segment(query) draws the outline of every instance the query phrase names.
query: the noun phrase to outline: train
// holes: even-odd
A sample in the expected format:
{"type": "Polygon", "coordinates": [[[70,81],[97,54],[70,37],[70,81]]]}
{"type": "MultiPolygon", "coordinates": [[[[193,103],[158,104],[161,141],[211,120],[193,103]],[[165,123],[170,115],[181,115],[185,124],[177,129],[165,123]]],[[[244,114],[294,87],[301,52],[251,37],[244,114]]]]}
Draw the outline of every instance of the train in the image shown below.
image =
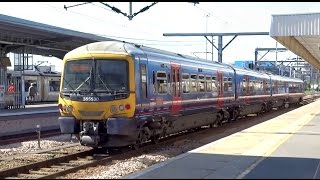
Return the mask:
{"type": "Polygon", "coordinates": [[[54,102],[58,102],[60,86],[61,72],[42,72],[30,70],[21,71],[7,70],[7,86],[13,82],[15,88],[15,92],[11,93],[6,91],[5,102],[5,106],[8,107],[18,105],[22,105],[22,99],[24,96],[26,104],[30,104],[28,97],[28,90],[32,82],[36,86],[37,90],[37,95],[32,103],[54,102]]]}
{"type": "Polygon", "coordinates": [[[61,133],[76,134],[79,139],[81,145],[97,148],[102,147],[122,147],[126,146],[137,148],[147,142],[157,143],[162,138],[174,133],[203,126],[217,127],[226,122],[235,121],[240,117],[255,113],[257,114],[269,111],[275,108],[284,108],[301,103],[304,94],[303,81],[296,78],[286,77],[249,69],[236,67],[230,65],[157,49],[127,42],[110,41],[87,44],[77,48],[67,53],[63,60],[63,66],[58,104],[60,113],[58,118],[61,133]]]}

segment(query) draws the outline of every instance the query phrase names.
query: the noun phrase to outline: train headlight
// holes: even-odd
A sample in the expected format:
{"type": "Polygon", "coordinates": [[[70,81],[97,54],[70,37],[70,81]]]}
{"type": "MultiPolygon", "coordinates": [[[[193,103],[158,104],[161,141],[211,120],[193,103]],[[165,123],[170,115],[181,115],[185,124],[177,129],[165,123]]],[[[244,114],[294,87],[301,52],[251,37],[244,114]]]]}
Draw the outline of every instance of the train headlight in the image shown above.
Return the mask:
{"type": "Polygon", "coordinates": [[[63,111],[63,105],[62,104],[58,104],[58,108],[63,111]]]}
{"type": "Polygon", "coordinates": [[[113,113],[116,113],[117,111],[117,107],[114,105],[112,105],[110,110],[112,114],[113,113]]]}
{"type": "Polygon", "coordinates": [[[120,105],[119,108],[120,111],[123,111],[125,109],[124,105],[120,105]]]}
{"type": "Polygon", "coordinates": [[[74,106],[70,105],[66,107],[66,111],[69,113],[73,112],[73,107],[74,106]]]}

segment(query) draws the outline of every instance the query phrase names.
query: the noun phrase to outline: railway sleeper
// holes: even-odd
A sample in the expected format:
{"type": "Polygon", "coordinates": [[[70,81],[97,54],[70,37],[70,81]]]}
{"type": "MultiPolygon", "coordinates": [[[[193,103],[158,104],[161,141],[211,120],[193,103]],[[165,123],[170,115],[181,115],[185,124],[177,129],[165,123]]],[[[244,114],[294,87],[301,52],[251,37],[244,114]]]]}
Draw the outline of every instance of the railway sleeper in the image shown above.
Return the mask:
{"type": "Polygon", "coordinates": [[[6,179],[26,179],[22,177],[5,177],[7,178],[3,178],[6,179]]]}
{"type": "Polygon", "coordinates": [[[79,157],[77,157],[77,160],[84,161],[89,161],[94,160],[94,157],[92,156],[87,156],[83,158],[79,157]]]}
{"type": "Polygon", "coordinates": [[[29,170],[29,173],[32,174],[46,175],[48,175],[52,174],[52,172],[46,171],[42,171],[38,170],[40,171],[29,170]]]}
{"type": "Polygon", "coordinates": [[[43,175],[35,174],[27,174],[21,173],[23,174],[18,174],[18,177],[25,178],[41,178],[42,176],[43,175]]]}
{"type": "Polygon", "coordinates": [[[80,165],[82,164],[77,161],[73,162],[70,161],[66,163],[61,163],[59,164],[67,167],[75,167],[80,165]]]}
{"type": "Polygon", "coordinates": [[[71,169],[74,167],[66,166],[52,165],[51,168],[53,168],[49,170],[56,169],[54,170],[62,171],[67,169],[71,169]]]}
{"type": "Polygon", "coordinates": [[[90,163],[94,161],[95,160],[80,159],[82,160],[78,159],[79,160],[72,160],[68,162],[74,164],[79,163],[90,163]]]}
{"type": "Polygon", "coordinates": [[[52,171],[53,168],[42,168],[38,170],[44,172],[48,172],[52,171]]]}

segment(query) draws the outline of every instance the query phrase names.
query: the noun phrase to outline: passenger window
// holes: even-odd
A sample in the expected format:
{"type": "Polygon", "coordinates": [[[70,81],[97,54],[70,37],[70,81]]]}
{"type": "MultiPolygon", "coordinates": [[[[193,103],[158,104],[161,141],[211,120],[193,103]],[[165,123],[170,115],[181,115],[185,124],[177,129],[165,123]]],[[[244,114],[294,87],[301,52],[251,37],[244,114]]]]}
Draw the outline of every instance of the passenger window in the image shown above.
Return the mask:
{"type": "Polygon", "coordinates": [[[277,90],[278,86],[277,82],[273,82],[273,86],[272,84],[273,88],[273,93],[277,93],[277,92],[278,88],[277,90]]]}
{"type": "Polygon", "coordinates": [[[217,86],[216,77],[212,77],[212,92],[217,93],[218,91],[217,86]]]}
{"type": "Polygon", "coordinates": [[[190,85],[189,80],[190,82],[189,75],[190,74],[184,74],[183,72],[182,77],[182,85],[183,93],[189,93],[190,91],[190,85]]]}
{"type": "Polygon", "coordinates": [[[197,75],[191,75],[190,82],[190,92],[197,92],[197,87],[196,83],[197,79],[197,75]]]}
{"type": "Polygon", "coordinates": [[[52,92],[58,92],[59,90],[60,85],[60,81],[56,81],[52,80],[50,81],[49,82],[49,91],[52,92]]]}
{"type": "Polygon", "coordinates": [[[205,90],[205,79],[203,75],[199,75],[198,78],[198,92],[204,92],[205,90]]]}
{"type": "Polygon", "coordinates": [[[156,75],[155,71],[152,71],[152,93],[155,94],[156,94],[156,75]]]}
{"type": "Polygon", "coordinates": [[[254,87],[255,81],[249,81],[249,91],[252,92],[254,91],[254,87]]]}
{"type": "Polygon", "coordinates": [[[212,81],[211,78],[212,80],[211,76],[206,76],[206,82],[205,87],[206,85],[206,90],[207,92],[211,92],[212,90],[212,84],[211,86],[212,81]]]}
{"type": "MultiPolygon", "coordinates": [[[[37,81],[33,80],[25,80],[25,92],[28,92],[29,90],[29,86],[30,88],[31,84],[35,84],[34,85],[36,88],[37,90],[38,88],[37,89],[38,84],[37,86],[37,81]]],[[[50,87],[49,90],[50,92],[50,87]]],[[[58,87],[59,88],[59,84],[58,87]]],[[[59,89],[57,90],[59,91],[59,89]]]]}
{"type": "Polygon", "coordinates": [[[224,89],[224,92],[227,92],[228,90],[228,78],[224,78],[223,81],[224,86],[223,84],[224,89]]]}
{"type": "Polygon", "coordinates": [[[141,64],[140,66],[141,78],[141,86],[142,96],[143,98],[147,98],[147,83],[146,70],[146,66],[145,64],[141,64]]]}
{"type": "Polygon", "coordinates": [[[270,93],[270,85],[267,81],[265,84],[266,84],[266,92],[269,93],[270,93]]]}
{"type": "Polygon", "coordinates": [[[243,79],[242,84],[242,91],[245,92],[246,92],[247,88],[247,84],[245,79],[243,79]]]}
{"type": "Polygon", "coordinates": [[[293,88],[293,84],[292,83],[288,83],[288,85],[289,93],[290,93],[294,92],[293,88]]]}
{"type": "Polygon", "coordinates": [[[163,94],[167,93],[167,76],[165,72],[157,72],[157,91],[159,94],[163,94]]]}
{"type": "Polygon", "coordinates": [[[232,78],[228,78],[228,91],[232,92],[232,86],[233,82],[232,84],[232,78]]]}

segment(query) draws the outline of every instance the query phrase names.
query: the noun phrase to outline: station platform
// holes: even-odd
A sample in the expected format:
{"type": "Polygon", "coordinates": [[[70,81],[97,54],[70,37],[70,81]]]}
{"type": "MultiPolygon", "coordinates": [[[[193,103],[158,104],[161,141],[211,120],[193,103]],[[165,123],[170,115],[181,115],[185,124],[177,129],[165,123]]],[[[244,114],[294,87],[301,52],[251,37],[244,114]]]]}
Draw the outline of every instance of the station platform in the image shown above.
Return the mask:
{"type": "Polygon", "coordinates": [[[191,179],[214,179],[218,178],[227,179],[272,179],[276,178],[281,179],[298,179],[302,178],[313,179],[320,179],[320,107],[320,99],[316,101],[254,126],[236,133],[175,157],[161,163],[156,164],[144,170],[127,175],[122,179],[180,179],[184,178],[191,179]]]}
{"type": "Polygon", "coordinates": [[[42,104],[26,105],[25,108],[7,109],[0,109],[0,117],[14,116],[21,115],[35,114],[46,113],[52,113],[59,112],[58,105],[57,103],[48,103],[46,104],[42,104]]]}
{"type": "Polygon", "coordinates": [[[36,132],[38,126],[40,126],[42,130],[54,130],[59,129],[58,119],[59,113],[58,103],[47,103],[49,104],[44,104],[26,105],[25,108],[9,109],[0,109],[0,129],[1,127],[0,137],[14,135],[24,133],[36,132]]]}

